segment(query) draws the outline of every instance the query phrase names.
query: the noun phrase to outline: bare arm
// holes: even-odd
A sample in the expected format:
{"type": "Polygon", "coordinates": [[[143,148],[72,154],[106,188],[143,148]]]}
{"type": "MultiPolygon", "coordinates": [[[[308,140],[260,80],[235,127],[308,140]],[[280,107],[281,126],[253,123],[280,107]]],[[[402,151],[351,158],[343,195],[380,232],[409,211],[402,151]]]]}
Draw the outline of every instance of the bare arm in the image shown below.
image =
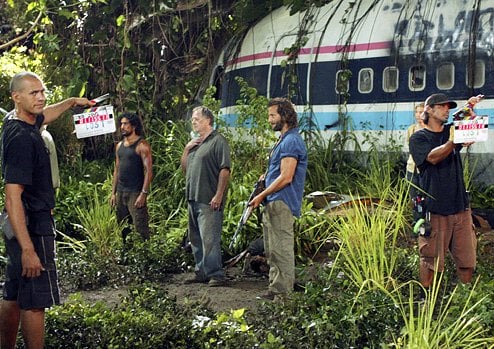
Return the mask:
{"type": "Polygon", "coordinates": [[[291,183],[295,174],[297,163],[297,159],[290,157],[282,158],[280,168],[280,175],[264,190],[255,197],[252,200],[249,204],[255,208],[259,206],[264,200],[267,196],[280,190],[291,183]]]}
{"type": "Polygon", "coordinates": [[[218,209],[221,207],[224,194],[228,185],[228,183],[230,175],[230,171],[228,168],[224,168],[220,170],[218,177],[218,183],[216,192],[214,196],[211,200],[209,204],[214,209],[218,209]]]}
{"type": "Polygon", "coordinates": [[[147,194],[150,188],[151,182],[153,177],[152,166],[152,157],[151,148],[148,142],[143,139],[138,145],[136,151],[140,155],[144,169],[144,179],[142,188],[141,192],[136,201],[135,206],[139,208],[144,207],[146,203],[147,194]]]}
{"type": "Polygon", "coordinates": [[[115,162],[113,174],[112,183],[112,191],[110,199],[110,204],[111,206],[115,206],[116,202],[116,194],[117,186],[119,171],[119,167],[118,150],[121,144],[121,142],[120,142],[116,145],[115,150],[115,162]]]}
{"type": "Polygon", "coordinates": [[[15,236],[20,246],[21,250],[22,276],[29,277],[38,277],[43,269],[41,262],[35,250],[27,228],[24,208],[22,203],[21,196],[24,190],[23,186],[19,184],[8,184],[5,185],[5,205],[9,218],[10,223],[14,231],[15,236]]]}
{"type": "Polygon", "coordinates": [[[61,102],[47,106],[43,109],[43,114],[45,118],[44,123],[48,124],[54,121],[62,114],[66,111],[73,107],[78,106],[85,106],[89,107],[94,105],[94,102],[90,101],[86,98],[71,97],[61,102]]]}
{"type": "Polygon", "coordinates": [[[446,143],[431,150],[427,156],[426,160],[432,164],[435,165],[443,160],[448,157],[455,148],[457,146],[453,143],[454,142],[450,140],[446,142],[446,143]]]}

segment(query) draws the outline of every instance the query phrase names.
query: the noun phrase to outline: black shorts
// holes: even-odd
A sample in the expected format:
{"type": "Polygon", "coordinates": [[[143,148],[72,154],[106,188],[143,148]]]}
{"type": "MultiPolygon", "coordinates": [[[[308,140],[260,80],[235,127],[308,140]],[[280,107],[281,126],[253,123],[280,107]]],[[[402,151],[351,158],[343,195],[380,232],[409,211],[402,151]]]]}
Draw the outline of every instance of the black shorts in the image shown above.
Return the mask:
{"type": "Polygon", "coordinates": [[[30,234],[31,240],[45,270],[41,272],[39,277],[32,278],[22,277],[21,250],[16,238],[5,239],[8,261],[6,271],[6,280],[3,289],[3,299],[9,301],[16,301],[22,310],[46,308],[56,304],[60,304],[60,294],[58,284],[58,279],[55,261],[55,235],[43,236],[30,234]]]}

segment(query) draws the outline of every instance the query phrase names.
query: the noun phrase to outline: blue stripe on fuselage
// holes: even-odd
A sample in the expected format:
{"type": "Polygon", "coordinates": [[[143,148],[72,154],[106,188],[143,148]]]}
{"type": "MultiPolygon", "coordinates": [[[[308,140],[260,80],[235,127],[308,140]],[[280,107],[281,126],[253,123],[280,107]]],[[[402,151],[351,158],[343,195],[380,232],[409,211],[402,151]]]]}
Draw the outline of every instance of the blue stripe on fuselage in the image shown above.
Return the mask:
{"type": "MultiPolygon", "coordinates": [[[[406,130],[409,126],[415,122],[414,118],[413,111],[395,111],[391,112],[379,111],[367,111],[363,112],[348,112],[350,125],[347,129],[358,131],[372,130],[376,131],[381,130],[406,130]]],[[[316,125],[318,130],[330,130],[337,131],[343,127],[338,120],[338,112],[317,112],[312,114],[312,122],[316,125]]],[[[489,115],[489,128],[494,128],[494,109],[484,109],[476,108],[477,115],[489,115]]],[[[237,114],[225,114],[221,117],[229,127],[239,126],[236,124],[237,114]]],[[[299,113],[299,118],[310,118],[310,114],[306,113],[299,113]]],[[[328,109],[332,107],[335,108],[335,106],[328,106],[328,109]]],[[[244,127],[250,127],[247,123],[244,127]]]]}

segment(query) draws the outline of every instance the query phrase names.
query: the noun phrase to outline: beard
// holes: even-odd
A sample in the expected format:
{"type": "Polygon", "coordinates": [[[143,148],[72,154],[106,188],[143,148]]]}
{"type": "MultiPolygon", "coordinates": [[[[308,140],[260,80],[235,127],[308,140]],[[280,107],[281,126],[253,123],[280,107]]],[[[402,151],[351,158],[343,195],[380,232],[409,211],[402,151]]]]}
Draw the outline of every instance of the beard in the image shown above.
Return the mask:
{"type": "Polygon", "coordinates": [[[126,130],[121,130],[121,137],[124,138],[131,136],[133,133],[132,131],[126,130]]]}
{"type": "Polygon", "coordinates": [[[283,127],[283,125],[281,121],[276,123],[272,126],[273,131],[281,131],[283,127]]]}

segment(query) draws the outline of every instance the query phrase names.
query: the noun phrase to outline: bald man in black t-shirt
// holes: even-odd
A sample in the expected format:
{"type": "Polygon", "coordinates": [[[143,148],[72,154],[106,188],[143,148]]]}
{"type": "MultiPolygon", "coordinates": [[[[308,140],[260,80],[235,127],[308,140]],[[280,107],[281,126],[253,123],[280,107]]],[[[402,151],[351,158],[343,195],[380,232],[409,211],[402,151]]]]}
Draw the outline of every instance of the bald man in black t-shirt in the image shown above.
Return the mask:
{"type": "Polygon", "coordinates": [[[13,231],[13,236],[6,237],[6,250],[8,259],[2,304],[0,310],[0,341],[2,348],[14,348],[20,323],[26,347],[33,349],[44,347],[44,320],[45,308],[59,303],[59,294],[55,261],[55,233],[51,212],[55,205],[49,157],[39,131],[41,125],[50,123],[58,118],[62,113],[75,106],[91,106],[95,104],[85,98],[70,98],[56,104],[45,107],[45,86],[36,74],[29,72],[15,74],[10,85],[11,96],[16,108],[5,117],[2,134],[2,173],[5,185],[5,212],[8,216],[6,223],[12,227],[3,231],[13,231]]]}

